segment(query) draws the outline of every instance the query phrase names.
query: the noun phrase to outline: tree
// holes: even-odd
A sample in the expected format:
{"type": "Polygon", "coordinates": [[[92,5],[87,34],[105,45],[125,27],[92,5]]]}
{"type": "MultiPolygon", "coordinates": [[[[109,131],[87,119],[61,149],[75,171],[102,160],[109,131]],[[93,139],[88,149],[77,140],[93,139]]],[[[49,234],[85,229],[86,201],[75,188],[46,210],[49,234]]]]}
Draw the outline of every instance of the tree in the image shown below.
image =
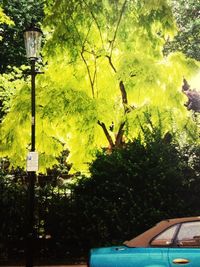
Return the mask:
{"type": "Polygon", "coordinates": [[[20,68],[22,64],[27,64],[27,62],[24,44],[23,35],[23,31],[31,22],[33,20],[36,22],[41,21],[44,15],[42,2],[38,1],[34,3],[31,0],[27,1],[19,1],[1,0],[0,4],[2,7],[0,10],[1,37],[0,46],[0,73],[3,73],[0,77],[0,122],[7,111],[9,110],[11,97],[15,94],[16,87],[23,83],[24,76],[23,73],[25,67],[20,68]],[[4,9],[4,13],[2,13],[4,9]]]}
{"type": "Polygon", "coordinates": [[[9,72],[10,70],[10,66],[20,67],[22,65],[27,63],[23,37],[23,30],[30,24],[33,19],[35,23],[36,22],[41,22],[43,18],[44,14],[43,9],[43,1],[21,0],[20,1],[16,0],[1,0],[0,3],[4,9],[5,12],[14,22],[11,28],[8,24],[1,25],[1,35],[2,39],[0,43],[0,73],[9,72]]]}
{"type": "MultiPolygon", "coordinates": [[[[198,65],[193,59],[187,59],[180,53],[170,55],[165,59],[162,54],[162,50],[166,37],[174,34],[175,28],[172,13],[170,7],[165,0],[143,1],[121,0],[117,1],[105,0],[96,2],[88,0],[66,1],[47,1],[45,25],[48,39],[44,53],[48,66],[45,70],[45,74],[37,78],[37,116],[37,149],[41,154],[40,158],[43,171],[48,166],[56,163],[56,158],[65,147],[70,150],[69,160],[74,163],[74,167],[83,168],[93,158],[95,150],[100,147],[107,147],[109,151],[122,146],[130,139],[141,134],[141,125],[145,124],[146,114],[150,112],[153,122],[157,125],[162,124],[163,135],[170,130],[181,130],[189,128],[193,137],[198,133],[184,106],[185,98],[181,91],[182,77],[183,75],[188,79],[199,70],[198,65]]],[[[5,118],[1,126],[2,136],[1,140],[3,155],[10,155],[13,164],[23,164],[29,142],[29,124],[28,120],[30,107],[27,102],[30,92],[28,86],[24,85],[16,94],[9,113],[5,118]],[[17,118],[13,117],[17,113],[17,118]]]]}
{"type": "MultiPolygon", "coordinates": [[[[91,247],[95,247],[116,244],[121,245],[123,241],[130,239],[154,225],[161,220],[174,217],[199,215],[200,173],[200,145],[180,147],[170,133],[163,139],[160,129],[155,128],[152,133],[150,122],[145,126],[145,141],[139,137],[120,148],[115,149],[112,154],[108,154],[104,151],[98,153],[97,157],[90,165],[91,177],[78,176],[73,183],[69,183],[61,187],[51,183],[45,184],[45,177],[41,177],[42,187],[36,187],[35,198],[36,219],[34,228],[37,233],[37,250],[36,261],[45,260],[52,263],[58,260],[76,260],[86,258],[91,247]]],[[[0,202],[1,214],[0,227],[1,251],[8,260],[15,260],[22,257],[23,242],[25,237],[24,232],[24,219],[26,198],[24,182],[16,181],[12,175],[8,175],[5,161],[0,167],[0,202]]]]}
{"type": "Polygon", "coordinates": [[[199,212],[199,185],[199,159],[200,147],[197,145],[195,149],[190,146],[182,148],[177,144],[173,137],[170,139],[160,137],[160,129],[155,128],[153,132],[149,131],[148,122],[145,129],[145,141],[138,138],[127,144],[122,148],[115,149],[112,154],[108,155],[105,151],[98,154],[97,158],[90,164],[91,178],[82,178],[78,180],[77,184],[73,186],[72,195],[73,203],[72,210],[76,210],[76,217],[70,216],[71,223],[76,230],[72,231],[76,233],[77,243],[82,239],[87,248],[109,244],[122,244],[122,242],[136,236],[152,226],[159,221],[168,218],[188,216],[193,216],[199,212]],[[78,215],[79,220],[76,219],[78,215]]]}
{"type": "Polygon", "coordinates": [[[199,61],[200,61],[200,41],[199,43],[200,35],[200,30],[199,32],[200,24],[200,2],[195,0],[173,0],[172,3],[173,11],[176,21],[178,30],[177,34],[174,39],[175,40],[169,41],[167,41],[167,43],[165,47],[165,51],[169,53],[169,52],[174,51],[181,51],[189,57],[193,58],[199,61]]]}

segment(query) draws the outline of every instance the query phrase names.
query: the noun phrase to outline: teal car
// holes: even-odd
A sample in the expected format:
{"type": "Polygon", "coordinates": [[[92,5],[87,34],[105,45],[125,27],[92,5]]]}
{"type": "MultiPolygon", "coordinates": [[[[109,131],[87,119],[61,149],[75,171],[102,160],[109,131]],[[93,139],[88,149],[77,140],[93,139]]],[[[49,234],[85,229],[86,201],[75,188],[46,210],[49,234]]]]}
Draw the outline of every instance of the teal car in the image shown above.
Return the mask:
{"type": "Polygon", "coordinates": [[[171,219],[162,221],[142,234],[126,242],[121,246],[108,247],[91,249],[90,253],[89,264],[90,267],[171,267],[181,265],[192,267],[200,267],[200,217],[189,217],[187,218],[183,218],[171,219]]]}

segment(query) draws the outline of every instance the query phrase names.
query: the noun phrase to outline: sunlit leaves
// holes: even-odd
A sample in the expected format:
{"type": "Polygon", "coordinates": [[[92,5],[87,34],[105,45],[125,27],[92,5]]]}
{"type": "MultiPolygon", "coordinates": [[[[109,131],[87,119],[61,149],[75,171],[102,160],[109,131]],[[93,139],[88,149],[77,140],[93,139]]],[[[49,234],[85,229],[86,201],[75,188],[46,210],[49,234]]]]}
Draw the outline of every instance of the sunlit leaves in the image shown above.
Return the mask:
{"type": "Polygon", "coordinates": [[[14,23],[4,12],[1,6],[0,8],[0,24],[3,24],[4,23],[8,25],[13,25],[14,23]]]}
{"type": "MultiPolygon", "coordinates": [[[[167,131],[184,133],[189,128],[193,134],[193,138],[197,136],[197,131],[184,104],[187,99],[181,91],[183,76],[189,80],[198,71],[199,67],[195,61],[186,59],[181,53],[173,54],[167,57],[163,57],[162,50],[165,38],[176,30],[170,8],[165,0],[143,1],[121,0],[117,1],[105,0],[99,1],[85,0],[73,1],[56,0],[58,1],[47,1],[46,12],[47,16],[45,22],[48,38],[44,53],[45,59],[48,63],[44,75],[37,76],[37,102],[36,147],[40,154],[40,170],[44,171],[47,166],[52,166],[64,148],[70,151],[69,158],[75,170],[87,168],[87,163],[92,159],[97,148],[110,148],[121,145],[128,140],[144,134],[143,125],[147,124],[151,127],[159,127],[163,137],[167,131]]],[[[10,143],[10,149],[20,144],[23,148],[18,159],[20,166],[24,164],[22,159],[25,155],[30,143],[28,115],[30,113],[28,99],[31,91],[27,89],[19,90],[22,99],[16,97],[9,114],[5,119],[2,125],[4,139],[3,143],[10,143]],[[15,133],[14,125],[18,125],[18,129],[22,128],[20,134],[15,133]],[[13,116],[21,112],[25,115],[13,116]]]]}
{"type": "Polygon", "coordinates": [[[8,74],[4,74],[0,75],[0,121],[1,121],[4,115],[9,111],[11,103],[12,98],[15,94],[16,90],[22,86],[24,82],[22,78],[25,67],[21,67],[21,69],[13,68],[11,72],[8,74]]]}

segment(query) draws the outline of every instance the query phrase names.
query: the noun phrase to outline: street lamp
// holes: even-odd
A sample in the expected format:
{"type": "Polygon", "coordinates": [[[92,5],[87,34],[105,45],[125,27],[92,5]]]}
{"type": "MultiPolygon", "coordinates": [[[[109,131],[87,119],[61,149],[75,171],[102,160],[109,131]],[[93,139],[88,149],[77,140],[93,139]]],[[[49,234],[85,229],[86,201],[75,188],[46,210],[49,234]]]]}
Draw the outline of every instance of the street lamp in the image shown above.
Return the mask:
{"type": "Polygon", "coordinates": [[[35,126],[36,122],[35,115],[35,78],[38,73],[35,68],[35,64],[39,57],[40,47],[41,47],[42,31],[37,27],[32,25],[24,31],[24,38],[27,58],[30,60],[31,70],[30,74],[31,76],[31,150],[28,154],[27,159],[27,169],[29,181],[28,186],[28,198],[27,221],[27,229],[26,252],[26,267],[32,267],[33,265],[34,238],[34,209],[35,187],[36,173],[38,170],[38,154],[35,150],[35,126]]]}
{"type": "Polygon", "coordinates": [[[32,24],[31,26],[24,30],[24,37],[26,52],[27,58],[31,60],[35,61],[39,58],[39,54],[41,46],[42,32],[40,28],[36,27],[32,24]]]}

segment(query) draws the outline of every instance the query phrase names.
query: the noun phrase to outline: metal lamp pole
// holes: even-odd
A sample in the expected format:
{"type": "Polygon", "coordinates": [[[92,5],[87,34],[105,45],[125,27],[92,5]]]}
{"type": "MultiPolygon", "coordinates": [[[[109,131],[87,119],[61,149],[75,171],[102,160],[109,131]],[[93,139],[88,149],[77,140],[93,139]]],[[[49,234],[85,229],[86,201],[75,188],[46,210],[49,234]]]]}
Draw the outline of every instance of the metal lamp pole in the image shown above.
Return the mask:
{"type": "MultiPolygon", "coordinates": [[[[35,193],[35,189],[36,171],[32,170],[34,171],[28,171],[28,180],[29,178],[28,187],[28,196],[27,223],[27,233],[26,252],[26,267],[32,267],[33,265],[34,242],[34,205],[35,193]]],[[[31,152],[35,152],[35,100],[35,75],[36,77],[35,70],[35,60],[31,60],[31,152]]],[[[28,159],[26,159],[31,161],[31,156],[28,155],[28,159]]]]}
{"type": "Polygon", "coordinates": [[[26,267],[33,267],[34,242],[35,237],[34,230],[34,210],[35,188],[36,173],[38,170],[38,154],[35,150],[35,139],[36,141],[35,132],[35,127],[36,123],[35,114],[36,107],[35,100],[35,78],[38,72],[35,69],[35,64],[39,56],[40,47],[41,45],[42,31],[38,28],[32,25],[24,31],[24,37],[27,57],[30,61],[31,67],[31,73],[30,71],[31,79],[31,151],[28,153],[27,160],[28,184],[28,194],[27,217],[27,228],[26,251],[26,267]]]}

